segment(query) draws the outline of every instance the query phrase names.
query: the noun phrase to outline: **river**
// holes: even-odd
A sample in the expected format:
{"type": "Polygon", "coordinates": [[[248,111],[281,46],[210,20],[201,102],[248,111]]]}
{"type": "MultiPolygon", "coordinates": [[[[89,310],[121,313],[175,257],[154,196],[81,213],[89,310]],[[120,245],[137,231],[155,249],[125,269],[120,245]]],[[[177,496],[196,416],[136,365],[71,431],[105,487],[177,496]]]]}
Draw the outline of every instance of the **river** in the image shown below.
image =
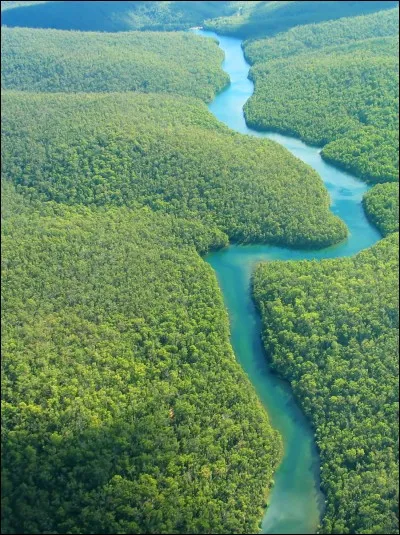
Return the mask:
{"type": "Polygon", "coordinates": [[[264,261],[334,258],[353,255],[378,241],[381,237],[377,230],[368,222],[361,204],[362,196],[369,188],[364,182],[323,161],[318,148],[309,146],[297,139],[275,133],[254,131],[246,125],[243,113],[243,105],[253,93],[254,85],[248,78],[249,65],[245,60],[239,39],[221,36],[209,31],[195,30],[196,34],[216,38],[225,54],[223,68],[230,76],[231,84],[215,98],[208,107],[215,117],[232,129],[244,134],[267,138],[279,143],[300,159],[315,169],[321,176],[330,194],[331,200],[331,210],[347,224],[349,231],[349,238],[339,245],[316,251],[295,250],[265,245],[232,246],[208,255],[205,259],[215,270],[230,318],[231,340],[236,357],[247,374],[268,414],[272,426],[278,430],[284,441],[284,457],[274,476],[274,485],[268,500],[268,507],[262,521],[261,534],[316,534],[322,515],[325,501],[320,489],[320,475],[319,458],[314,439],[314,432],[294,399],[288,384],[272,373],[261,339],[261,323],[251,296],[251,275],[257,262],[264,261]]]}

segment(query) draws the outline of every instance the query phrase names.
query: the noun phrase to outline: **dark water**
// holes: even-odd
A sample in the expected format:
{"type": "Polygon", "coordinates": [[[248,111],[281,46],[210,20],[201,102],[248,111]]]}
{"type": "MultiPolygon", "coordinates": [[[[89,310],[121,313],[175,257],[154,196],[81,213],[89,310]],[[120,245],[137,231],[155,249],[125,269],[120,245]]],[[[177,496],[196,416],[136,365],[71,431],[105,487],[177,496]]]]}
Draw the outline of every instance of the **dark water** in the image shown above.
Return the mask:
{"type": "Polygon", "coordinates": [[[361,203],[363,194],[368,190],[368,186],[358,179],[324,162],[321,158],[317,148],[308,146],[297,139],[277,134],[257,132],[246,126],[243,114],[243,105],[253,92],[253,83],[247,79],[249,67],[244,58],[239,39],[219,36],[212,32],[196,31],[199,35],[216,37],[225,53],[224,70],[230,75],[231,83],[209,106],[210,111],[221,121],[236,131],[258,137],[266,137],[280,143],[297,157],[311,166],[320,174],[331,196],[331,210],[346,222],[350,232],[349,239],[340,245],[317,251],[300,251],[267,245],[233,246],[207,256],[206,260],[215,269],[230,317],[232,343],[236,357],[248,375],[268,413],[271,423],[280,433],[283,438],[285,451],[283,460],[274,476],[275,483],[269,498],[269,505],[262,523],[262,533],[310,533],[316,533],[323,510],[324,497],[320,491],[319,458],[315,445],[313,431],[294,400],[288,385],[272,374],[262,345],[260,320],[251,297],[250,277],[256,263],[261,261],[333,258],[352,255],[378,241],[381,235],[371,226],[365,216],[361,203]]]}

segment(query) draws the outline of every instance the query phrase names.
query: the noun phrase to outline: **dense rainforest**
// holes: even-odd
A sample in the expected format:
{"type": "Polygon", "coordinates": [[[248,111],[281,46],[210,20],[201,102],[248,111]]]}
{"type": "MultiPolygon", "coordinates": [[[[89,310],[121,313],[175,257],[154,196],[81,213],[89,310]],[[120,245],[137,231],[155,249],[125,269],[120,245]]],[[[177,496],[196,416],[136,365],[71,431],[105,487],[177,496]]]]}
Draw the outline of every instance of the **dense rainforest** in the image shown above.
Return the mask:
{"type": "Polygon", "coordinates": [[[391,8],[396,6],[399,2],[388,1],[302,1],[255,1],[235,2],[235,13],[205,21],[205,27],[220,33],[242,38],[248,38],[252,39],[285,31],[292,27],[345,17],[349,17],[391,8]]]}
{"type": "Polygon", "coordinates": [[[296,135],[313,144],[324,145],[321,156],[371,182],[386,182],[375,186],[364,196],[363,203],[367,216],[386,238],[375,246],[353,258],[317,261],[263,263],[258,266],[253,277],[253,294],[262,316],[264,346],[274,369],[290,382],[301,405],[314,426],[321,457],[321,480],[327,502],[320,533],[398,533],[398,299],[398,234],[392,234],[399,229],[398,165],[398,9],[299,27],[271,38],[244,42],[246,58],[253,64],[251,76],[255,82],[255,93],[244,109],[250,125],[259,128],[270,128],[296,135]]]}
{"type": "MultiPolygon", "coordinates": [[[[271,38],[244,41],[244,52],[249,63],[263,63],[274,59],[306,54],[322,50],[328,47],[338,47],[345,44],[349,45],[372,38],[380,38],[392,36],[398,36],[399,31],[398,16],[398,7],[363,16],[342,18],[338,20],[316,24],[309,24],[302,26],[298,26],[271,38]]],[[[340,51],[340,47],[334,49],[340,51]]]]}
{"type": "Polygon", "coordinates": [[[396,1],[263,1],[98,1],[70,1],[59,1],[35,2],[2,2],[2,24],[9,26],[21,26],[39,28],[67,29],[86,31],[104,31],[113,32],[135,30],[170,31],[187,29],[194,26],[202,26],[218,32],[244,38],[254,38],[284,31],[294,26],[358,15],[388,9],[397,5],[396,1]]]}
{"type": "Polygon", "coordinates": [[[317,174],[277,144],[268,140],[260,140],[234,133],[215,119],[201,101],[158,94],[33,94],[25,92],[3,92],[2,175],[15,184],[18,191],[45,200],[90,206],[123,205],[132,207],[146,205],[154,210],[171,213],[217,225],[231,240],[240,242],[265,241],[300,247],[320,247],[337,242],[346,237],[347,229],[343,222],[329,211],[329,196],[317,174]]]}
{"type": "Polygon", "coordinates": [[[315,427],[316,439],[321,455],[321,480],[327,501],[321,533],[398,533],[398,299],[398,234],[392,234],[371,248],[351,258],[318,261],[272,262],[259,265],[255,271],[253,287],[254,296],[262,315],[264,345],[275,370],[289,380],[305,412],[315,427]]]}
{"type": "Polygon", "coordinates": [[[210,19],[221,16],[233,14],[236,10],[236,2],[224,1],[122,1],[69,1],[28,2],[25,7],[22,2],[10,2],[12,9],[6,9],[2,14],[2,24],[9,26],[19,26],[39,28],[50,28],[66,30],[97,31],[117,32],[121,31],[138,30],[167,31],[182,30],[201,25],[205,19],[210,19]]]}
{"type": "Polygon", "coordinates": [[[382,234],[384,236],[399,230],[399,183],[383,183],[375,186],[364,195],[363,204],[366,214],[373,224],[375,224],[382,234]]]}
{"type": "Polygon", "coordinates": [[[267,484],[281,456],[281,443],[230,348],[228,320],[214,273],[197,253],[226,244],[226,237],[216,229],[141,209],[134,212],[124,208],[109,210],[67,207],[51,203],[21,206],[6,183],[2,232],[3,285],[2,448],[3,533],[255,533],[266,498],[267,484]]]}
{"type": "Polygon", "coordinates": [[[246,44],[245,49],[249,59],[256,62],[249,73],[255,84],[255,93],[245,105],[246,120],[251,126],[264,129],[269,128],[300,137],[310,143],[324,146],[322,156],[329,161],[346,169],[371,182],[398,181],[398,35],[393,36],[395,24],[398,32],[398,9],[381,13],[291,30],[287,38],[284,34],[275,38],[246,44]],[[290,53],[295,41],[305,44],[299,47],[300,53],[294,56],[290,53]],[[343,36],[340,45],[332,46],[338,34],[343,36]],[[350,24],[354,30],[351,39],[347,37],[350,32],[350,24]]]}
{"type": "MultiPolygon", "coordinates": [[[[2,24],[29,28],[2,28],[2,189],[2,533],[257,533],[274,471],[282,458],[282,443],[234,356],[230,343],[228,319],[214,273],[199,256],[232,242],[265,242],[295,247],[325,247],[346,238],[348,229],[329,209],[329,197],[318,175],[276,143],[236,134],[216,121],[204,106],[228,80],[220,67],[222,55],[213,41],[182,33],[159,33],[202,25],[223,33],[249,38],[244,47],[257,88],[245,111],[250,125],[286,131],[323,146],[323,157],[373,182],[395,181],[398,175],[397,11],[392,2],[18,2],[2,2],[2,24]]],[[[320,533],[398,533],[397,335],[398,235],[398,184],[376,184],[363,198],[365,212],[386,238],[357,257],[317,262],[275,262],[258,266],[253,281],[253,294],[262,315],[266,351],[275,369],[291,383],[303,409],[314,426],[322,462],[321,478],[328,503],[320,533]]]]}
{"type": "Polygon", "coordinates": [[[31,29],[27,28],[3,28],[1,48],[2,58],[1,81],[2,88],[30,91],[69,92],[133,91],[173,93],[197,97],[209,102],[229,81],[227,75],[221,68],[223,53],[214,41],[190,34],[173,32],[167,33],[151,32],[102,33],[31,29]]]}

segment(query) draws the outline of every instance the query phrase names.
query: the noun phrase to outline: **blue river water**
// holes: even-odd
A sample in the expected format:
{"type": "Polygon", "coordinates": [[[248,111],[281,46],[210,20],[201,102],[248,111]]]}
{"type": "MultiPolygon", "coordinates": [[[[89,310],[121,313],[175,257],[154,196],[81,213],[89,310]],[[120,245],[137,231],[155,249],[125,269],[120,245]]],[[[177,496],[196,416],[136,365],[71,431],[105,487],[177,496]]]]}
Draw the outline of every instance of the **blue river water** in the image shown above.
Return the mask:
{"type": "Polygon", "coordinates": [[[222,67],[230,76],[231,84],[218,95],[208,107],[215,117],[232,129],[243,134],[267,138],[282,145],[298,158],[316,170],[324,181],[331,198],[331,210],[345,222],[349,230],[349,236],[347,240],[335,246],[320,250],[298,250],[266,245],[233,245],[208,255],[205,259],[215,270],[230,318],[231,340],[236,357],[249,377],[269,417],[271,424],[282,435],[284,446],[284,457],[274,476],[274,485],[269,495],[268,504],[261,526],[261,533],[311,534],[317,532],[324,509],[325,499],[320,489],[320,476],[319,457],[314,438],[314,432],[294,399],[289,385],[272,372],[261,339],[261,322],[251,296],[251,276],[255,266],[259,261],[318,259],[350,256],[372,245],[380,239],[380,234],[367,220],[361,204],[363,195],[369,188],[365,183],[350,174],[346,173],[323,161],[318,148],[309,146],[297,139],[275,133],[255,131],[246,125],[243,113],[243,106],[254,90],[254,84],[248,79],[249,65],[245,60],[239,39],[217,35],[213,32],[195,30],[196,34],[216,38],[225,55],[222,67]]]}

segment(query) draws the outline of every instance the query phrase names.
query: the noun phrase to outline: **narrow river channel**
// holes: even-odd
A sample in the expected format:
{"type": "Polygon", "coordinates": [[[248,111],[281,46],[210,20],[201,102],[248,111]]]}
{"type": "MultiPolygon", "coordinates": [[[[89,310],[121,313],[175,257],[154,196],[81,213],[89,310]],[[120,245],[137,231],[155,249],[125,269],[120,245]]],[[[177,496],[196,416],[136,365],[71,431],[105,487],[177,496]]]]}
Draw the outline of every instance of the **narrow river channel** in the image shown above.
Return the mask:
{"type": "Polygon", "coordinates": [[[315,169],[321,176],[331,196],[331,210],[347,224],[350,234],[348,240],[336,246],[316,251],[301,251],[266,245],[232,246],[207,256],[206,260],[215,270],[230,317],[231,336],[232,344],[236,357],[249,377],[270,418],[271,423],[281,434],[284,444],[284,457],[274,477],[274,485],[269,497],[268,506],[262,522],[261,534],[316,534],[324,506],[324,497],[320,490],[319,458],[315,443],[313,430],[296,403],[288,385],[272,373],[261,341],[261,323],[251,296],[251,275],[256,263],[262,261],[334,258],[353,255],[378,241],[380,236],[377,230],[368,223],[361,205],[362,196],[369,189],[366,184],[349,174],[341,171],[323,161],[317,148],[308,146],[297,139],[274,133],[259,132],[247,127],[243,113],[243,105],[252,94],[254,87],[248,77],[249,65],[245,60],[239,39],[221,36],[209,31],[196,30],[196,34],[216,38],[225,54],[223,69],[230,75],[231,84],[209,104],[210,111],[227,126],[241,133],[270,139],[281,144],[297,157],[315,169]]]}

